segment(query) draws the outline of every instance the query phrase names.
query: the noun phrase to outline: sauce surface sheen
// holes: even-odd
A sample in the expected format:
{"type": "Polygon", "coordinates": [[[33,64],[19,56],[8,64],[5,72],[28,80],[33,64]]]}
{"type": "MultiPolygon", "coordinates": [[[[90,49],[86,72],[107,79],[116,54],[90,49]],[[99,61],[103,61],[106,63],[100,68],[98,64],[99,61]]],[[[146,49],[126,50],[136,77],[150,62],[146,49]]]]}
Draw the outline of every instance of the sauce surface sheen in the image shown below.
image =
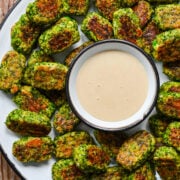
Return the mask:
{"type": "Polygon", "coordinates": [[[135,57],[130,54],[126,52],[122,51],[110,50],[112,51],[105,51],[94,55],[88,59],[86,61],[82,66],[77,76],[76,83],[76,89],[78,98],[83,108],[90,114],[95,117],[104,121],[117,121],[125,119],[129,117],[138,111],[143,104],[147,95],[148,87],[148,79],[147,74],[142,64],[135,57]]]}

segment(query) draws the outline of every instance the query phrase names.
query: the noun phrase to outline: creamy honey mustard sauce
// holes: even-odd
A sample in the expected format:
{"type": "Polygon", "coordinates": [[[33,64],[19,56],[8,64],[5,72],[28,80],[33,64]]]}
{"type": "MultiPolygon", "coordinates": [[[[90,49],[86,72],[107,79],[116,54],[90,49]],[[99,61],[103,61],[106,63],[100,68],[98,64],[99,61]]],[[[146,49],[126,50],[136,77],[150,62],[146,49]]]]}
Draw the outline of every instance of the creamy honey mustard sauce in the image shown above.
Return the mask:
{"type": "Polygon", "coordinates": [[[77,94],[80,102],[82,106],[88,113],[97,118],[106,121],[117,121],[125,119],[137,112],[144,102],[147,95],[148,85],[148,81],[147,74],[142,64],[135,57],[128,53],[121,51],[112,50],[110,51],[105,51],[97,54],[89,58],[82,66],[77,76],[76,85],[77,94]]]}

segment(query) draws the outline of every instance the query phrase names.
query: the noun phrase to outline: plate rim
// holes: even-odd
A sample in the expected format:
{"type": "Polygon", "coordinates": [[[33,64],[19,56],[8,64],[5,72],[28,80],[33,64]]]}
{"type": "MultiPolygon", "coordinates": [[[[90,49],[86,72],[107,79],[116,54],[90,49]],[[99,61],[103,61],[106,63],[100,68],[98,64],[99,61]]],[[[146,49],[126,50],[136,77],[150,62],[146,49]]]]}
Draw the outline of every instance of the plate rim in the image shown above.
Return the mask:
{"type": "MultiPolygon", "coordinates": [[[[10,160],[7,155],[1,144],[0,145],[0,150],[1,154],[4,158],[10,167],[16,174],[17,175],[23,180],[25,180],[24,176],[20,173],[13,162],[11,161],[10,160]]],[[[0,24],[0,32],[2,28],[8,18],[12,12],[15,8],[22,0],[17,0],[13,5],[8,11],[0,24]]]]}

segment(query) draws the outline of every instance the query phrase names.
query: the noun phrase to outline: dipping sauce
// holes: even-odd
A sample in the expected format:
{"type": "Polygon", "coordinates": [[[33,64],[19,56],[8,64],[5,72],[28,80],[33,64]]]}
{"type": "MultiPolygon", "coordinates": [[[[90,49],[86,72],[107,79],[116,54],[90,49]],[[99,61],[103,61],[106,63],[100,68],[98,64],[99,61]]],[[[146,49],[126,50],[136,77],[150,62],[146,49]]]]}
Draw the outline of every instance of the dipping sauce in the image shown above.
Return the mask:
{"type": "Polygon", "coordinates": [[[147,95],[148,87],[148,79],[147,74],[142,64],[138,60],[137,58],[128,53],[121,51],[112,50],[110,51],[106,51],[96,54],[88,59],[82,66],[77,76],[76,83],[76,87],[77,95],[82,106],[87,112],[96,118],[100,119],[104,121],[117,121],[125,119],[131,116],[138,111],[143,104],[147,95]]]}

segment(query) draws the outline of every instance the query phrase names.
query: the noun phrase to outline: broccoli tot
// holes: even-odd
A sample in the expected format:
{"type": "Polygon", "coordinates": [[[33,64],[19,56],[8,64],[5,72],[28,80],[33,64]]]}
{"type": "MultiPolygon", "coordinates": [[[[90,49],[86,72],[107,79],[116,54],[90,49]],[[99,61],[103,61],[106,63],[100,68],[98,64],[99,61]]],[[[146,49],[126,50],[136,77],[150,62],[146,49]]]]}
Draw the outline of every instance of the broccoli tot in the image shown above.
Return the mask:
{"type": "Polygon", "coordinates": [[[140,167],[131,173],[130,174],[126,179],[127,180],[143,180],[141,179],[146,180],[156,180],[155,175],[155,171],[153,167],[153,165],[152,165],[148,162],[147,162],[140,167]]]}
{"type": "Polygon", "coordinates": [[[11,31],[11,44],[14,49],[20,53],[24,54],[25,55],[30,54],[32,50],[35,45],[40,34],[40,28],[32,24],[28,18],[26,14],[23,14],[17,22],[12,26],[11,31]]]}
{"type": "Polygon", "coordinates": [[[82,144],[92,144],[93,142],[92,138],[91,137],[87,132],[83,131],[72,131],[74,132],[69,132],[63,135],[59,136],[56,137],[54,141],[55,147],[55,154],[56,158],[61,158],[65,159],[66,158],[72,158],[73,150],[76,147],[82,144]]]}
{"type": "Polygon", "coordinates": [[[76,165],[75,162],[71,159],[63,159],[61,160],[60,160],[54,163],[52,167],[52,179],[55,180],[85,180],[87,178],[87,174],[86,176],[76,165]]]}
{"type": "Polygon", "coordinates": [[[40,162],[48,160],[52,157],[53,149],[54,149],[53,142],[50,137],[46,136],[48,137],[23,137],[13,143],[12,152],[13,154],[17,159],[18,160],[25,163],[30,162],[40,162]]]}
{"type": "Polygon", "coordinates": [[[94,135],[96,139],[104,151],[105,151],[112,157],[116,157],[118,153],[119,149],[119,148],[122,144],[125,141],[126,137],[125,133],[121,132],[108,132],[99,130],[95,130],[94,133],[94,135]]]}
{"type": "Polygon", "coordinates": [[[167,30],[171,29],[180,28],[180,4],[169,4],[167,5],[160,5],[155,8],[155,14],[153,18],[158,26],[159,26],[159,28],[163,30],[167,30]]]}
{"type": "Polygon", "coordinates": [[[148,123],[149,121],[149,126],[152,133],[155,137],[162,137],[162,136],[164,133],[167,127],[171,121],[170,119],[165,116],[163,116],[159,114],[154,114],[156,115],[153,115],[150,117],[148,123]]]}
{"type": "Polygon", "coordinates": [[[71,18],[66,16],[67,17],[62,17],[57,23],[50,28],[45,31],[40,35],[39,40],[39,45],[42,50],[47,54],[59,53],[60,52],[66,49],[78,41],[79,41],[80,37],[78,29],[78,25],[76,21],[75,20],[71,18]]]}
{"type": "Polygon", "coordinates": [[[63,8],[63,12],[67,14],[76,15],[85,15],[87,13],[89,6],[89,0],[77,0],[79,1],[75,0],[62,0],[63,8]]]}
{"type": "Polygon", "coordinates": [[[109,39],[113,37],[113,28],[110,22],[106,19],[97,13],[95,12],[91,12],[87,14],[87,15],[83,21],[81,25],[81,29],[84,34],[91,40],[98,41],[106,39],[109,39]]]}
{"type": "Polygon", "coordinates": [[[141,39],[140,37],[137,41],[137,45],[141,47],[145,52],[151,55],[153,50],[152,43],[153,40],[155,39],[156,35],[160,33],[160,29],[157,26],[153,21],[150,21],[145,27],[142,34],[141,39]]]}
{"type": "Polygon", "coordinates": [[[15,94],[19,89],[21,85],[21,80],[23,76],[24,68],[25,68],[26,60],[25,56],[13,50],[12,51],[8,51],[3,57],[0,67],[0,90],[8,91],[9,92],[13,94],[15,94]]]}
{"type": "Polygon", "coordinates": [[[165,92],[163,91],[161,92],[160,92],[157,100],[157,104],[156,106],[158,111],[164,115],[168,117],[173,118],[180,119],[180,93],[169,92],[165,92]]]}
{"type": "Polygon", "coordinates": [[[58,20],[60,16],[62,13],[62,4],[61,0],[35,0],[34,2],[30,3],[29,4],[26,9],[26,13],[31,22],[32,22],[37,25],[46,25],[46,26],[51,24],[58,20]]]}
{"type": "Polygon", "coordinates": [[[91,145],[83,144],[74,149],[73,154],[73,158],[78,168],[82,170],[82,171],[87,173],[91,173],[95,172],[96,173],[100,172],[105,171],[110,161],[110,158],[106,152],[104,151],[99,147],[95,145],[91,145]]]}
{"type": "Polygon", "coordinates": [[[50,56],[46,54],[41,50],[34,50],[30,55],[30,56],[28,60],[28,67],[30,65],[34,65],[35,63],[44,62],[54,62],[54,61],[53,57],[50,56]]]}
{"type": "Polygon", "coordinates": [[[75,115],[70,108],[70,107],[68,103],[65,103],[65,104],[61,106],[57,112],[54,117],[53,124],[54,127],[56,131],[60,134],[64,134],[73,130],[74,130],[74,129],[80,121],[75,115]]]}
{"type": "Polygon", "coordinates": [[[169,78],[169,79],[177,81],[180,81],[180,61],[176,61],[172,62],[169,62],[163,63],[163,73],[167,75],[169,78]]]}
{"type": "Polygon", "coordinates": [[[174,30],[169,30],[161,33],[156,36],[152,43],[153,49],[153,53],[152,53],[155,59],[159,61],[166,62],[170,62],[175,61],[180,59],[180,29],[172,29],[174,30]]]}
{"type": "Polygon", "coordinates": [[[131,42],[136,44],[137,39],[141,37],[142,33],[142,31],[140,27],[140,21],[138,17],[133,11],[131,8],[123,8],[114,12],[113,19],[113,26],[114,34],[115,38],[119,39],[123,39],[131,42]]]}
{"type": "Polygon", "coordinates": [[[12,111],[8,114],[5,124],[6,123],[7,128],[21,135],[28,136],[44,136],[48,134],[51,130],[51,125],[50,120],[47,116],[33,112],[29,111],[25,111],[20,109],[16,109],[12,111]]]}
{"type": "Polygon", "coordinates": [[[168,82],[163,83],[160,88],[160,91],[171,92],[175,92],[180,93],[180,82],[170,81],[166,81],[168,82]]]}
{"type": "Polygon", "coordinates": [[[117,162],[124,168],[130,171],[131,171],[141,166],[148,158],[154,150],[155,148],[155,138],[148,132],[144,130],[140,130],[142,131],[139,131],[133,135],[122,144],[119,150],[119,152],[116,158],[117,162]]]}
{"type": "Polygon", "coordinates": [[[65,65],[59,63],[53,62],[42,62],[40,63],[35,63],[34,65],[30,66],[27,67],[24,74],[23,81],[24,83],[29,84],[34,87],[37,88],[45,90],[62,90],[65,86],[65,79],[68,69],[65,65]]]}
{"type": "Polygon", "coordinates": [[[100,13],[106,18],[110,21],[112,21],[113,17],[113,13],[119,9],[120,8],[120,4],[119,0],[96,0],[95,5],[100,13]]]}
{"type": "Polygon", "coordinates": [[[51,102],[43,95],[36,89],[30,86],[22,86],[19,92],[13,97],[13,101],[22,109],[28,111],[36,112],[42,114],[43,114],[50,118],[54,112],[55,110],[55,105],[51,102]]]}
{"type": "Polygon", "coordinates": [[[163,147],[159,147],[155,152],[153,157],[153,161],[155,165],[155,168],[161,177],[163,179],[168,180],[172,180],[179,179],[180,175],[180,156],[176,151],[174,148],[170,147],[162,146],[163,147]]]}
{"type": "Polygon", "coordinates": [[[153,14],[153,9],[149,3],[143,0],[141,0],[136,4],[138,5],[136,5],[132,8],[136,15],[139,17],[140,21],[140,26],[143,28],[151,18],[152,12],[153,14]]]}
{"type": "Polygon", "coordinates": [[[177,151],[180,151],[180,122],[179,122],[173,121],[175,122],[170,123],[167,128],[164,134],[163,135],[163,141],[166,145],[174,147],[177,151]]]}
{"type": "Polygon", "coordinates": [[[93,180],[121,180],[126,179],[126,172],[125,174],[124,169],[119,166],[115,166],[111,167],[108,167],[105,172],[95,174],[97,173],[94,173],[90,179],[93,180]]]}

